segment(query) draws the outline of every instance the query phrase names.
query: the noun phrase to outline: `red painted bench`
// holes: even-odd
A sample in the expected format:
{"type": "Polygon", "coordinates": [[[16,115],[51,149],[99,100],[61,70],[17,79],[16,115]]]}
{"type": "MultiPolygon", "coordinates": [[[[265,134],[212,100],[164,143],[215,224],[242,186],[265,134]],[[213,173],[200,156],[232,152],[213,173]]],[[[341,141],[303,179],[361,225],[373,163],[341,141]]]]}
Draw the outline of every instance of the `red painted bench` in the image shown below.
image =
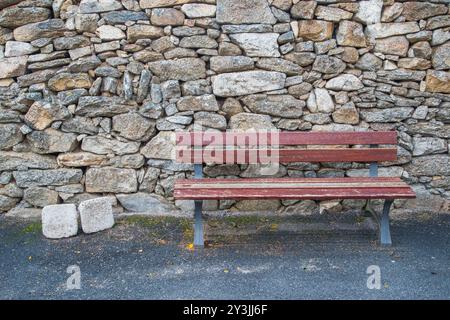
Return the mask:
{"type": "Polygon", "coordinates": [[[266,142],[269,152],[255,145],[254,134],[251,139],[244,133],[177,132],[177,162],[194,163],[195,178],[177,180],[174,189],[174,198],[181,200],[195,200],[194,246],[204,246],[203,234],[202,201],[212,199],[220,200],[269,199],[325,200],[336,199],[381,199],[385,200],[381,217],[377,216],[380,228],[380,244],[385,245],[392,245],[389,226],[389,211],[394,199],[415,198],[415,192],[398,177],[378,177],[378,162],[397,160],[397,136],[395,130],[386,132],[280,132],[274,136],[263,132],[256,133],[256,140],[266,142]],[[265,154],[271,154],[271,149],[280,163],[305,162],[369,162],[370,177],[321,178],[272,178],[268,177],[220,179],[203,178],[203,163],[268,163],[265,154]]]}

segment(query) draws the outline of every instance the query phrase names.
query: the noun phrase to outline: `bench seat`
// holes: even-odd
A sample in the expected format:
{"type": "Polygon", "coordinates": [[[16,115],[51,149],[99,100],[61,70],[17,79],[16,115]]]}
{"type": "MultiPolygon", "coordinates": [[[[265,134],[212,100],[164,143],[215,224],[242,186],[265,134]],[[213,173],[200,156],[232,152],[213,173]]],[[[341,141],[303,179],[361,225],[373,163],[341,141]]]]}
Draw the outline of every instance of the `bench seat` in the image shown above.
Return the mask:
{"type": "Polygon", "coordinates": [[[339,199],[390,199],[415,198],[415,194],[410,186],[397,177],[347,177],[343,178],[250,178],[228,179],[187,179],[175,181],[174,193],[175,199],[192,200],[209,200],[213,199],[220,200],[232,199],[237,200],[251,199],[255,200],[260,199],[324,200],[339,199]]]}
{"type": "Polygon", "coordinates": [[[392,245],[389,223],[389,211],[395,199],[416,198],[414,190],[398,177],[378,177],[378,164],[396,163],[397,159],[397,133],[393,131],[307,132],[251,131],[247,132],[200,132],[176,132],[176,158],[179,163],[194,164],[194,179],[178,179],[174,186],[174,199],[179,200],[194,200],[194,247],[204,247],[202,206],[204,200],[254,200],[273,199],[296,200],[330,200],[363,199],[368,200],[364,210],[371,212],[379,225],[380,245],[392,245]],[[276,167],[260,172],[261,178],[203,178],[203,164],[235,164],[239,165],[254,164],[285,164],[298,163],[367,163],[369,177],[294,178],[290,177],[272,178],[268,176],[275,174],[276,167]],[[371,207],[371,199],[384,200],[382,212],[377,214],[371,207]]]}

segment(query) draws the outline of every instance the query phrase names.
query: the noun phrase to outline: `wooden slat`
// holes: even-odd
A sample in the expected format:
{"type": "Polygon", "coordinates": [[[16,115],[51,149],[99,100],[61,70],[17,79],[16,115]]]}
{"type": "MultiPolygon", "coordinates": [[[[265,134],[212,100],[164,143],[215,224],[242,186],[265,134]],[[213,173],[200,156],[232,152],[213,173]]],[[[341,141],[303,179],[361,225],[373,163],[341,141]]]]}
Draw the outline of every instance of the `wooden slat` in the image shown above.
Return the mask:
{"type": "Polygon", "coordinates": [[[263,178],[225,179],[184,179],[176,181],[175,185],[177,189],[200,189],[204,188],[225,189],[240,189],[244,188],[257,189],[263,189],[267,188],[278,189],[288,188],[295,189],[308,188],[312,189],[323,188],[328,189],[333,188],[345,188],[349,189],[354,188],[372,188],[380,187],[389,188],[408,187],[406,183],[399,178],[355,178],[349,177],[347,178],[277,178],[267,179],[263,178]]]}
{"type": "Polygon", "coordinates": [[[230,184],[238,184],[240,185],[250,183],[278,183],[282,182],[291,183],[315,183],[319,184],[328,183],[359,183],[361,184],[369,182],[377,182],[381,184],[387,184],[400,182],[404,183],[400,177],[337,177],[315,178],[291,177],[284,177],[282,178],[213,178],[191,179],[180,179],[175,182],[176,185],[195,184],[199,183],[208,185],[209,184],[225,183],[230,184]]]}
{"type": "Polygon", "coordinates": [[[304,199],[317,200],[340,199],[384,199],[415,198],[415,193],[407,184],[397,177],[349,177],[345,178],[255,178],[233,179],[184,179],[175,181],[174,193],[175,199],[196,200],[203,200],[214,199],[218,200],[231,199],[237,200],[250,199],[304,199]]]}
{"type": "Polygon", "coordinates": [[[194,149],[177,150],[176,155],[178,162],[191,163],[241,163],[268,163],[268,160],[259,155],[267,155],[272,158],[270,162],[286,163],[295,162],[368,162],[393,161],[397,159],[397,148],[353,148],[333,149],[329,149],[279,149],[277,154],[270,151],[263,151],[256,149],[228,150],[217,150],[213,151],[205,149],[194,149]]]}
{"type": "Polygon", "coordinates": [[[320,200],[343,199],[388,199],[411,198],[415,198],[414,192],[408,187],[386,188],[381,187],[377,188],[367,188],[341,189],[324,189],[313,189],[309,188],[301,189],[293,189],[289,188],[283,189],[253,189],[249,188],[233,189],[216,189],[212,188],[196,189],[174,189],[174,196],[176,199],[193,200],[224,200],[228,199],[239,200],[277,199],[320,200]]]}
{"type": "MultiPolygon", "coordinates": [[[[279,141],[272,141],[271,136],[266,133],[259,133],[253,137],[257,140],[264,136],[267,137],[267,144],[290,145],[334,145],[338,144],[345,145],[350,145],[389,144],[397,144],[397,135],[396,131],[381,131],[377,132],[280,132],[272,138],[279,141]]],[[[192,146],[194,144],[198,146],[215,146],[230,145],[234,146],[247,145],[246,138],[249,134],[237,132],[177,132],[176,137],[177,145],[192,146]]],[[[258,141],[252,141],[254,144],[258,141]]]]}
{"type": "MultiPolygon", "coordinates": [[[[282,182],[278,183],[258,183],[245,183],[245,185],[233,184],[208,184],[207,187],[217,189],[241,189],[244,187],[247,189],[264,189],[268,188],[275,189],[284,189],[288,188],[293,189],[334,189],[338,188],[343,189],[349,189],[356,188],[354,189],[365,188],[376,188],[380,187],[380,183],[372,182],[373,183],[368,182],[363,184],[351,183],[286,183],[282,182]]],[[[191,184],[184,184],[176,186],[179,189],[205,189],[205,185],[200,183],[193,183],[191,184]]],[[[398,188],[405,187],[405,183],[401,182],[387,184],[382,186],[384,188],[398,188]]]]}

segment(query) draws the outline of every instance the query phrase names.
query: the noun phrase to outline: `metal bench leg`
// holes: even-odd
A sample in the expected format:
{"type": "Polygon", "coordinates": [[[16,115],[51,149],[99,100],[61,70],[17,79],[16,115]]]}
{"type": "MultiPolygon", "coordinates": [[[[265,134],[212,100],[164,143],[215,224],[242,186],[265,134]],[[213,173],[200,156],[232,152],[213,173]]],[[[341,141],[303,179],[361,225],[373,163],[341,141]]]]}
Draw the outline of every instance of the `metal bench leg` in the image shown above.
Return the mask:
{"type": "Polygon", "coordinates": [[[392,244],[389,222],[389,214],[390,208],[393,202],[393,200],[385,200],[383,208],[383,211],[380,223],[380,241],[381,245],[386,246],[391,246],[392,244]]]}
{"type": "Polygon", "coordinates": [[[195,200],[195,204],[194,221],[195,219],[194,226],[194,246],[197,247],[203,247],[204,245],[203,225],[202,210],[202,205],[203,201],[199,201],[195,200]]]}

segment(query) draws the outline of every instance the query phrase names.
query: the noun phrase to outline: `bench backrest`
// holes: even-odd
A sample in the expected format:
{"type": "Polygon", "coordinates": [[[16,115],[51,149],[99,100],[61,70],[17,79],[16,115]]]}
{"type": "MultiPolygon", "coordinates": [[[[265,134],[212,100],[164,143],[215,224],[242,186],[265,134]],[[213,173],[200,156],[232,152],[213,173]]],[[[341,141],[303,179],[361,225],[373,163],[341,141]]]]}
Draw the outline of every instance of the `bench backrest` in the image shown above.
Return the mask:
{"type": "Polygon", "coordinates": [[[252,133],[232,132],[176,132],[176,139],[177,146],[176,155],[178,162],[199,164],[204,163],[268,163],[266,158],[277,159],[278,163],[301,162],[368,162],[393,161],[397,159],[397,135],[396,131],[374,132],[281,132],[275,133],[268,131],[252,133]],[[294,146],[297,148],[288,148],[294,146]]]}

